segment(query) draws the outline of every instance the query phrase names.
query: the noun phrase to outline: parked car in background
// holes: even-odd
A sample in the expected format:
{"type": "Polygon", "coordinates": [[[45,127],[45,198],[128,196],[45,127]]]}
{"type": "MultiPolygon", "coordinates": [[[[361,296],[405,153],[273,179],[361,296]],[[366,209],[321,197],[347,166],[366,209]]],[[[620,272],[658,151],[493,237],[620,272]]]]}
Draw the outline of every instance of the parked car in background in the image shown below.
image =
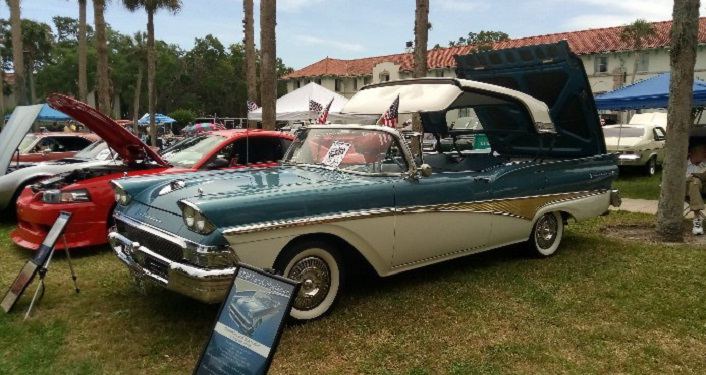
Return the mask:
{"type": "Polygon", "coordinates": [[[22,163],[28,162],[33,163],[63,159],[73,156],[77,152],[85,148],[100,138],[95,134],[85,132],[81,133],[48,132],[43,133],[30,133],[25,136],[18,147],[19,157],[15,156],[12,160],[22,163]]]}
{"type": "MultiPolygon", "coordinates": [[[[60,211],[71,211],[73,216],[65,231],[68,246],[72,248],[105,244],[107,240],[107,231],[115,201],[110,181],[122,177],[148,174],[190,172],[202,170],[224,169],[274,165],[282,157],[293,136],[281,132],[254,130],[228,130],[208,133],[188,139],[169,149],[161,156],[128,131],[90,106],[65,96],[56,94],[49,97],[47,101],[52,107],[65,113],[80,121],[97,134],[101,136],[119,156],[121,163],[95,166],[60,174],[33,184],[24,189],[17,200],[18,227],[10,233],[10,237],[17,245],[31,249],[37,249],[60,211]]],[[[61,240],[57,248],[64,248],[61,240]]]]}
{"type": "MultiPolygon", "coordinates": [[[[342,112],[353,115],[382,114],[397,97],[400,113],[420,113],[425,133],[448,132],[456,109],[473,109],[481,126],[467,131],[487,135],[490,147],[484,150],[458,150],[415,155],[396,129],[370,125],[338,125],[310,126],[299,132],[280,166],[238,171],[113,180],[118,204],[114,213],[115,225],[108,237],[117,257],[141,278],[204,302],[218,302],[224,298],[238,262],[274,270],[302,284],[290,315],[299,320],[316,319],[332,309],[352,264],[367,263],[380,277],[515,243],[525,243],[531,253],[542,258],[553,255],[560,246],[566,223],[607,213],[610,202],[617,204],[618,196],[610,185],[617,176],[616,155],[607,154],[593,99],[581,61],[563,44],[487,52],[498,54],[478,61],[500,61],[501,67],[483,66],[483,79],[496,79],[543,93],[553,108],[544,103],[520,91],[472,80],[427,78],[387,82],[363,87],[346,105],[342,112]]],[[[462,63],[472,71],[482,71],[466,60],[462,63]]]]}
{"type": "Polygon", "coordinates": [[[74,156],[50,162],[44,162],[31,166],[13,171],[13,172],[0,176],[0,211],[10,211],[14,215],[16,208],[16,201],[22,190],[27,186],[40,180],[62,173],[78,170],[121,164],[117,158],[117,154],[111,151],[105,141],[96,141],[74,155],[74,156]]]}
{"type": "Polygon", "coordinates": [[[666,132],[664,128],[653,124],[639,125],[629,125],[620,124],[616,125],[603,126],[603,132],[605,139],[607,150],[618,154],[618,163],[620,167],[635,168],[640,168],[648,175],[655,175],[658,166],[663,163],[666,132]]]}

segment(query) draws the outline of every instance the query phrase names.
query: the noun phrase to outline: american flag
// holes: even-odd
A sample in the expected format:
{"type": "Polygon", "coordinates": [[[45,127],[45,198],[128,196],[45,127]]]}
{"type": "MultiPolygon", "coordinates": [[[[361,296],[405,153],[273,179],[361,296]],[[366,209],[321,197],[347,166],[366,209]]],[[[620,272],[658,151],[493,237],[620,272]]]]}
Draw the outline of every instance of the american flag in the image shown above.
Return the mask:
{"type": "Polygon", "coordinates": [[[318,118],[317,119],[317,123],[320,124],[325,124],[327,120],[328,114],[331,106],[334,99],[332,98],[330,102],[328,104],[321,112],[318,118]]]}
{"type": "Polygon", "coordinates": [[[309,102],[309,111],[318,113],[322,111],[323,110],[323,106],[319,103],[315,101],[310,99],[309,102]]]}
{"type": "Polygon", "coordinates": [[[386,126],[395,127],[398,121],[399,99],[399,94],[387,111],[381,116],[377,122],[378,125],[382,124],[386,126]]]}
{"type": "Polygon", "coordinates": [[[255,102],[250,100],[247,100],[247,106],[248,112],[251,112],[256,110],[259,108],[255,102]]]}

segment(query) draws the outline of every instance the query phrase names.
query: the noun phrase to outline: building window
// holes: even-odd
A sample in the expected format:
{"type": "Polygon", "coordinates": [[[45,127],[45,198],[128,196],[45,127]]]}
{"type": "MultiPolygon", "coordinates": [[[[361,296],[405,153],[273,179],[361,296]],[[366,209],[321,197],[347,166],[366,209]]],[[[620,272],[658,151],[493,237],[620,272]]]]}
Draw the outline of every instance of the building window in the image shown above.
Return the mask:
{"type": "Polygon", "coordinates": [[[606,56],[596,56],[595,61],[594,73],[607,73],[608,71],[608,57],[606,56]]]}
{"type": "Polygon", "coordinates": [[[390,80],[390,76],[389,72],[385,71],[384,71],[379,74],[379,81],[382,82],[387,82],[390,80]]]}
{"type": "Polygon", "coordinates": [[[359,78],[355,77],[353,79],[353,90],[356,91],[358,90],[358,79],[359,78]]]}
{"type": "Polygon", "coordinates": [[[444,73],[443,69],[437,69],[439,70],[435,70],[435,76],[438,77],[444,77],[444,73]]]}
{"type": "Polygon", "coordinates": [[[343,92],[342,85],[343,87],[341,79],[335,79],[334,82],[334,88],[336,92],[343,92]]]}
{"type": "Polygon", "coordinates": [[[316,78],[315,81],[316,84],[321,85],[321,78],[316,78]]]}
{"type": "Polygon", "coordinates": [[[635,56],[638,60],[637,65],[637,71],[640,72],[647,72],[649,69],[649,55],[646,51],[635,56]]]}
{"type": "Polygon", "coordinates": [[[363,84],[366,85],[370,84],[371,82],[372,77],[370,76],[365,76],[363,79],[363,84]]]}
{"type": "Polygon", "coordinates": [[[301,86],[301,82],[300,80],[296,80],[294,83],[294,87],[296,88],[300,88],[301,86]]]}

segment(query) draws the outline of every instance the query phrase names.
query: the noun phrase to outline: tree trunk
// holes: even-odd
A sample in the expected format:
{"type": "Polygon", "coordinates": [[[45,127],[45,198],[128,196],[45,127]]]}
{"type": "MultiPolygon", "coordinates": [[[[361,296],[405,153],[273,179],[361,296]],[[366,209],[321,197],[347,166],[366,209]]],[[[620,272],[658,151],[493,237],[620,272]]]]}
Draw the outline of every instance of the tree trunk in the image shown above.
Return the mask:
{"type": "Polygon", "coordinates": [[[94,16],[97,58],[97,99],[98,109],[107,116],[111,116],[109,85],[108,50],[107,48],[106,27],[104,16],[105,4],[105,0],[93,0],[94,6],[94,16]]]}
{"type": "MultiPolygon", "coordinates": [[[[257,59],[255,47],[254,22],[254,0],[243,0],[244,14],[243,24],[244,30],[245,66],[247,89],[247,99],[258,103],[257,86],[257,59]]],[[[256,121],[248,121],[248,128],[252,128],[256,127],[256,121]]]]}
{"type": "Polygon", "coordinates": [[[11,35],[12,43],[13,65],[15,77],[14,91],[17,105],[26,105],[27,101],[25,79],[25,66],[24,62],[21,23],[20,14],[20,0],[8,0],[10,11],[11,35]]]}
{"type": "Polygon", "coordinates": [[[147,11],[148,17],[147,30],[148,34],[147,47],[147,62],[148,66],[147,75],[148,96],[149,126],[149,130],[151,142],[151,146],[156,147],[157,145],[157,133],[155,121],[155,106],[156,102],[155,83],[155,76],[156,72],[155,59],[154,20],[153,22],[154,11],[149,9],[147,11]]]}
{"type": "Polygon", "coordinates": [[[260,77],[261,85],[262,129],[275,129],[276,123],[276,98],[277,81],[276,68],[276,36],[275,32],[276,20],[276,0],[260,0],[260,7],[261,44],[261,66],[260,77]]]}
{"type": "MultiPolygon", "coordinates": [[[[414,65],[413,74],[415,78],[425,77],[428,71],[427,66],[428,23],[429,5],[429,0],[416,0],[415,21],[414,32],[415,36],[414,49],[414,65]]],[[[419,113],[414,113],[412,119],[412,130],[419,133],[423,132],[421,117],[419,113]]],[[[412,142],[411,146],[411,150],[415,156],[422,154],[419,146],[419,142],[412,142]]]]}
{"type": "Polygon", "coordinates": [[[671,72],[670,91],[668,109],[667,129],[663,173],[657,216],[657,232],[663,241],[682,241],[683,209],[685,189],[686,164],[688,149],[689,133],[692,123],[692,112],[694,69],[695,64],[699,15],[699,0],[675,0],[672,20],[670,60],[671,72]]]}
{"type": "Polygon", "coordinates": [[[87,43],[86,9],[87,4],[85,0],[78,0],[79,6],[79,18],[78,41],[78,100],[85,102],[87,99],[88,90],[87,87],[87,43]]]}
{"type": "Polygon", "coordinates": [[[140,102],[141,90],[143,74],[143,68],[142,64],[139,64],[134,94],[133,109],[133,126],[134,134],[139,136],[139,127],[138,123],[140,111],[140,102]]]}
{"type": "Polygon", "coordinates": [[[633,68],[633,72],[631,80],[631,84],[635,82],[638,67],[638,63],[640,56],[640,50],[635,50],[634,53],[635,54],[633,68]]]}
{"type": "Polygon", "coordinates": [[[37,103],[36,88],[34,73],[34,72],[32,67],[34,66],[34,62],[30,60],[29,62],[27,74],[28,79],[29,83],[31,104],[33,104],[37,103]]]}
{"type": "MultiPolygon", "coordinates": [[[[3,69],[0,69],[0,130],[4,128],[5,122],[5,108],[4,87],[4,82],[5,74],[3,69]]],[[[4,62],[0,56],[0,67],[4,65],[4,62]]]]}

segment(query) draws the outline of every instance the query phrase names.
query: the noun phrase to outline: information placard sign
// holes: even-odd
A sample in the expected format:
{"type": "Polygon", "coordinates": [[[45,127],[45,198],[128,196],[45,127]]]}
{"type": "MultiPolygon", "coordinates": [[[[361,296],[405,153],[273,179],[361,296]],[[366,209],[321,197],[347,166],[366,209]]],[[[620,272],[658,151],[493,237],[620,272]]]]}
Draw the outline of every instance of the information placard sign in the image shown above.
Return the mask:
{"type": "Polygon", "coordinates": [[[31,283],[39,270],[46,263],[49,256],[59,237],[62,235],[71,216],[71,213],[62,211],[57,218],[49,232],[42,243],[35,256],[32,260],[27,261],[5,295],[0,305],[5,312],[9,312],[13,307],[24,291],[31,283]]]}
{"type": "Polygon", "coordinates": [[[209,340],[194,371],[197,375],[216,374],[265,374],[268,370],[283,328],[284,321],[289,314],[294,299],[298,293],[299,284],[294,281],[270,274],[264,271],[244,265],[239,265],[232,285],[221,307],[209,340]]]}

